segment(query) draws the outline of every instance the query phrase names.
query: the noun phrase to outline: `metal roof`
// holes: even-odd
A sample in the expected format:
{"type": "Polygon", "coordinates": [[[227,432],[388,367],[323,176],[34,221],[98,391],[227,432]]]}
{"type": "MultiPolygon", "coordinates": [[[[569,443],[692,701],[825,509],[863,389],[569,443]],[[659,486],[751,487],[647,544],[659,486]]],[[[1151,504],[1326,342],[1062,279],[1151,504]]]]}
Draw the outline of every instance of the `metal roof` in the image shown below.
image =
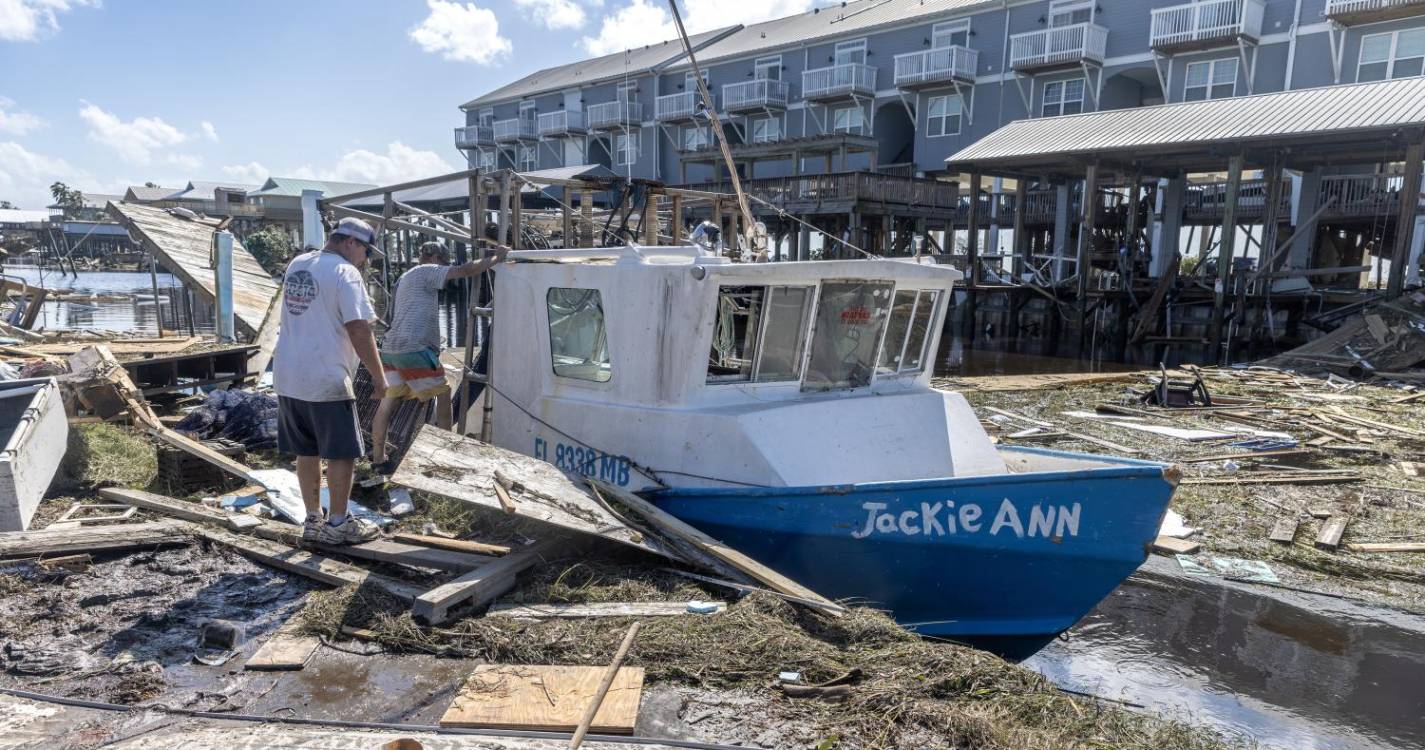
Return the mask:
{"type": "Polygon", "coordinates": [[[1333,86],[1218,100],[1162,105],[1012,122],[945,160],[952,169],[1065,166],[1065,157],[1084,158],[1129,153],[1143,161],[1170,161],[1175,155],[1196,154],[1222,162],[1220,153],[1214,157],[1206,151],[1268,145],[1295,145],[1301,152],[1313,148],[1339,148],[1355,141],[1365,147],[1393,147],[1385,136],[1401,128],[1425,126],[1425,77],[1361,84],[1333,86]]]}
{"type": "Polygon", "coordinates": [[[175,193],[181,191],[178,189],[167,187],[129,186],[125,195],[126,200],[131,196],[134,201],[153,201],[162,200],[175,193]]]}
{"type": "MultiPolygon", "coordinates": [[[[863,33],[878,27],[903,24],[927,17],[960,15],[983,7],[1001,5],[997,0],[859,0],[810,10],[796,15],[750,25],[695,54],[700,64],[789,47],[799,47],[825,39],[863,33]]],[[[687,62],[681,60],[671,68],[685,67],[687,62]]]]}
{"type": "Polygon", "coordinates": [[[215,200],[215,191],[219,189],[231,191],[250,192],[258,189],[257,185],[229,182],[190,181],[185,187],[172,193],[163,199],[168,200],[215,200]]]}
{"type": "Polygon", "coordinates": [[[46,223],[54,215],[51,211],[45,210],[0,209],[0,224],[7,225],[32,224],[46,223]]]}
{"type": "MultiPolygon", "coordinates": [[[[668,64],[684,55],[682,43],[675,39],[657,42],[638,48],[541,70],[460,105],[462,110],[470,109],[539,94],[590,85],[629,76],[637,76],[668,64]]],[[[732,26],[691,35],[690,42],[695,52],[704,46],[738,30],[741,26],[732,26]]]]}
{"type": "Polygon", "coordinates": [[[300,197],[304,190],[315,190],[327,195],[333,196],[363,191],[377,186],[369,184],[276,177],[269,177],[264,184],[254,191],[249,191],[248,196],[277,197],[300,197]]]}

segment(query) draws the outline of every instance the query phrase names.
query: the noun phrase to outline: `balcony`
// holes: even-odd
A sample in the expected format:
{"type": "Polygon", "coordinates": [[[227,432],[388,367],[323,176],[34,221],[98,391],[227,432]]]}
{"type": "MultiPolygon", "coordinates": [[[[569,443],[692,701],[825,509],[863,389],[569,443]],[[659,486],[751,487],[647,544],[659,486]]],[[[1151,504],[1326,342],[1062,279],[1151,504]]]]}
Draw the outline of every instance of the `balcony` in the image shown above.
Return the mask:
{"type": "Polygon", "coordinates": [[[487,126],[474,125],[476,126],[460,127],[454,129],[456,148],[473,148],[486,147],[494,145],[494,140],[492,128],[487,126]]]}
{"type": "Polygon", "coordinates": [[[612,101],[587,106],[585,118],[589,130],[613,130],[628,126],[638,126],[642,121],[642,106],[641,102],[619,101],[612,101]]]}
{"type": "Polygon", "coordinates": [[[1241,40],[1256,43],[1260,37],[1265,4],[1265,0],[1202,0],[1202,1],[1152,10],[1150,46],[1160,52],[1179,52],[1231,44],[1241,40]]]}
{"type": "Polygon", "coordinates": [[[1105,27],[1089,23],[1081,23],[1011,36],[1010,66],[1014,71],[1028,72],[1080,65],[1087,62],[1102,65],[1105,57],[1108,31],[1105,27]]]}
{"type": "Polygon", "coordinates": [[[955,45],[917,52],[903,54],[895,56],[895,86],[902,89],[914,89],[938,84],[957,83],[974,84],[978,60],[978,52],[963,46],[955,45]]]}
{"type": "Polygon", "coordinates": [[[1329,19],[1347,25],[1398,19],[1425,14],[1425,0],[1327,0],[1324,15],[1329,19]]]}
{"type": "Polygon", "coordinates": [[[841,64],[822,68],[804,71],[802,93],[805,100],[822,101],[864,96],[873,97],[876,90],[876,79],[877,69],[869,65],[859,64],[841,64]]]}
{"type": "Polygon", "coordinates": [[[493,138],[496,143],[506,143],[524,141],[533,141],[538,139],[536,125],[533,120],[522,118],[514,118],[505,120],[495,121],[493,125],[493,138]]]}
{"type": "MultiPolygon", "coordinates": [[[[662,122],[672,122],[689,121],[695,119],[702,114],[704,110],[701,100],[701,93],[696,89],[691,91],[661,96],[655,100],[655,120],[662,122]]],[[[714,94],[711,105],[716,108],[716,98],[714,94]]]]}
{"type": "Polygon", "coordinates": [[[755,79],[745,82],[723,85],[722,90],[723,108],[729,112],[738,112],[754,110],[784,110],[787,106],[790,96],[790,84],[786,81],[767,79],[755,79]]]}
{"type": "MultiPolygon", "coordinates": [[[[1399,213],[1401,191],[1404,186],[1403,176],[1398,174],[1371,174],[1367,175],[1344,175],[1326,176],[1322,178],[1318,195],[1317,208],[1326,206],[1328,200],[1335,198],[1323,216],[1329,219],[1367,219],[1374,220],[1399,213]]],[[[1422,193],[1421,205],[1425,205],[1425,193],[1422,193]]]]}
{"type": "Polygon", "coordinates": [[[568,136],[586,133],[584,113],[579,111],[562,110],[538,115],[537,122],[538,135],[543,138],[568,136]]]}

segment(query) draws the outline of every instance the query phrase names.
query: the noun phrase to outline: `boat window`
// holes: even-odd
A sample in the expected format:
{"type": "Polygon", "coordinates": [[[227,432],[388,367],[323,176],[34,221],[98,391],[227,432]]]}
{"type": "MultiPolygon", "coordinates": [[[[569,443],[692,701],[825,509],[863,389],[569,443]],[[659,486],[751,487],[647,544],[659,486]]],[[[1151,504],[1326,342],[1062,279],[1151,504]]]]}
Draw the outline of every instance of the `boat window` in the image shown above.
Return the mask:
{"type": "Polygon", "coordinates": [[[912,318],[916,309],[917,292],[913,290],[900,290],[895,293],[894,300],[878,365],[878,371],[885,374],[893,374],[899,371],[905,347],[907,335],[910,331],[912,318]]]}
{"type": "Polygon", "coordinates": [[[924,369],[927,357],[925,349],[930,338],[929,334],[940,293],[935,291],[920,291],[900,367],[900,372],[919,372],[924,369]]]}
{"type": "Polygon", "coordinates": [[[809,306],[812,296],[810,287],[773,287],[770,292],[766,313],[761,353],[756,376],[757,382],[795,381],[800,379],[809,306]]]}
{"type": "Polygon", "coordinates": [[[751,382],[759,328],[766,288],[758,286],[734,286],[721,288],[719,293],[715,327],[709,355],[707,383],[751,382]]]}
{"type": "Polygon", "coordinates": [[[552,366],[556,375],[595,382],[608,382],[611,378],[611,365],[600,292],[595,289],[549,288],[547,298],[552,366]]]}
{"type": "Polygon", "coordinates": [[[804,390],[822,390],[863,387],[870,384],[876,361],[877,349],[889,316],[893,286],[890,282],[844,281],[822,283],[818,304],[807,372],[802,385],[804,390]]]}

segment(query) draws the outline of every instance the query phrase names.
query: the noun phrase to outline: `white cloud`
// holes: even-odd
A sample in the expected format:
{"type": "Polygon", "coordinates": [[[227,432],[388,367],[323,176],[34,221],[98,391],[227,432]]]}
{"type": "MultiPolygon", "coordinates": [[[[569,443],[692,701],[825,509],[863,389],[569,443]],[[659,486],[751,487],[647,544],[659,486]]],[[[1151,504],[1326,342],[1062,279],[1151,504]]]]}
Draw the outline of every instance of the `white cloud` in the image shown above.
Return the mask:
{"type": "Polygon", "coordinates": [[[358,182],[382,185],[423,178],[457,171],[457,167],[450,165],[434,151],[416,150],[398,141],[388,144],[385,154],[363,149],[350,151],[340,157],[334,167],[327,169],[319,169],[307,165],[291,171],[291,176],[298,178],[358,182]]]}
{"type": "Polygon", "coordinates": [[[73,188],[94,191],[101,189],[92,174],[74,166],[61,158],[49,157],[29,151],[16,142],[0,142],[0,199],[8,200],[21,207],[34,210],[41,209],[52,202],[48,187],[55,181],[63,182],[73,188]]]}
{"type": "Polygon", "coordinates": [[[152,163],[154,152],[185,142],[189,137],[159,117],[139,117],[127,122],[93,104],[82,102],[84,106],[79,113],[81,117],[89,126],[89,138],[109,147],[123,160],[140,165],[146,165],[152,163]]]}
{"type": "Polygon", "coordinates": [[[21,136],[43,127],[45,123],[38,117],[28,112],[16,110],[6,111],[14,104],[13,100],[0,96],[0,133],[21,136]]]}
{"type": "Polygon", "coordinates": [[[99,0],[0,0],[0,41],[38,41],[43,35],[60,31],[57,15],[78,7],[99,7],[99,0]]]}
{"type": "Polygon", "coordinates": [[[220,140],[214,124],[208,121],[202,121],[200,127],[203,137],[212,142],[217,142],[220,140]]]}
{"type": "Polygon", "coordinates": [[[550,29],[573,29],[582,27],[586,23],[587,17],[583,7],[573,0],[514,0],[515,4],[526,12],[530,19],[550,29]]]}
{"type": "MultiPolygon", "coordinates": [[[[583,37],[582,44],[590,54],[600,55],[641,47],[652,42],[676,38],[677,32],[666,6],[654,0],[630,0],[603,16],[597,35],[583,37]]],[[[760,0],[754,3],[743,0],[683,0],[683,22],[689,34],[740,24],[746,25],[805,12],[818,4],[812,0],[760,0]]]]}
{"type": "Polygon", "coordinates": [[[246,164],[222,166],[221,170],[224,175],[244,184],[262,184],[270,175],[270,170],[258,162],[252,161],[246,164]]]}
{"type": "Polygon", "coordinates": [[[408,34],[425,52],[438,53],[446,60],[475,63],[481,65],[494,65],[512,52],[512,45],[509,39],[500,35],[498,20],[493,12],[472,3],[464,3],[445,0],[428,0],[429,14],[421,24],[411,29],[408,34]]]}
{"type": "Polygon", "coordinates": [[[203,161],[201,157],[191,154],[170,154],[163,157],[162,162],[166,165],[179,168],[190,175],[202,167],[203,161]]]}

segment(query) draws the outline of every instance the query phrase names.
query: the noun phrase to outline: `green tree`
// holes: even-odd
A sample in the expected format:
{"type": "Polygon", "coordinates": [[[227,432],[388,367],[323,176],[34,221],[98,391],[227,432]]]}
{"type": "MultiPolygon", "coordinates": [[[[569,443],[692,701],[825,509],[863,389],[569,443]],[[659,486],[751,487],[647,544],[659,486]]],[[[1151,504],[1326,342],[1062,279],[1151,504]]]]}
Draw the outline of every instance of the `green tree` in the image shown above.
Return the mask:
{"type": "Polygon", "coordinates": [[[292,255],[293,245],[289,235],[279,226],[269,225],[247,235],[243,240],[243,244],[265,270],[274,275],[282,272],[292,255]]]}
{"type": "Polygon", "coordinates": [[[8,200],[0,200],[0,209],[14,209],[17,207],[8,200]]]}
{"type": "Polygon", "coordinates": [[[56,205],[60,207],[65,218],[73,218],[83,207],[83,196],[80,190],[70,188],[63,183],[57,181],[50,186],[50,191],[56,205]]]}

